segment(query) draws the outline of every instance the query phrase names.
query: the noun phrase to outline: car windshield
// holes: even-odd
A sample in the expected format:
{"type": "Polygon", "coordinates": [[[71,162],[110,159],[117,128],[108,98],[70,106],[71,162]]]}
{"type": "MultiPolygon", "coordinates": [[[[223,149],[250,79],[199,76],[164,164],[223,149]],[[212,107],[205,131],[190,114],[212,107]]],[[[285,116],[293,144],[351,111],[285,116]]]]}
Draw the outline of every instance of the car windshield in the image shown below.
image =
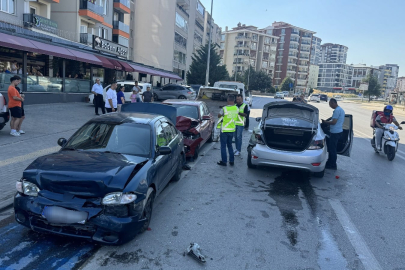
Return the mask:
{"type": "Polygon", "coordinates": [[[192,118],[197,120],[199,119],[198,112],[198,107],[194,106],[177,104],[175,104],[171,105],[177,108],[177,116],[183,116],[192,118]]]}
{"type": "Polygon", "coordinates": [[[63,149],[66,150],[77,150],[103,152],[109,152],[146,157],[150,157],[150,149],[151,131],[148,125],[128,123],[119,124],[113,123],[104,123],[93,122],[86,124],[77,131],[69,140],[63,149]]]}
{"type": "Polygon", "coordinates": [[[235,89],[236,91],[237,87],[238,86],[234,85],[221,84],[220,83],[219,88],[222,88],[235,89]]]}

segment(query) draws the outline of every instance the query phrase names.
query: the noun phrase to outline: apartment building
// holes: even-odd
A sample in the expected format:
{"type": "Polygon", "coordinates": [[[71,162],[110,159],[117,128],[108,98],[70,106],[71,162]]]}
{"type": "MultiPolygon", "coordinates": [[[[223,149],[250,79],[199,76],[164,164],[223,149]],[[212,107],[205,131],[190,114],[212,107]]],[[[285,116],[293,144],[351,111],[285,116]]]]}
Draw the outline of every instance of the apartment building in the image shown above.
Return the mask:
{"type": "Polygon", "coordinates": [[[326,43],[321,45],[320,63],[341,63],[346,64],[347,57],[348,47],[347,47],[343,45],[330,43],[326,43]]]}
{"type": "Polygon", "coordinates": [[[399,77],[397,80],[397,84],[395,90],[397,92],[401,93],[405,93],[405,77],[399,77]]]}
{"type": "Polygon", "coordinates": [[[355,88],[351,86],[352,81],[353,67],[352,65],[337,63],[319,63],[319,69],[318,82],[317,89],[328,92],[355,91],[355,88]]]}
{"type": "Polygon", "coordinates": [[[321,39],[317,37],[313,36],[312,41],[311,49],[311,53],[310,64],[313,65],[319,65],[319,64],[321,61],[321,45],[322,39],[321,39]]]}
{"type": "Polygon", "coordinates": [[[275,65],[277,50],[277,43],[278,37],[266,33],[265,29],[260,30],[254,26],[247,26],[244,24],[239,23],[237,26],[228,31],[228,28],[222,33],[220,49],[220,55],[222,60],[221,64],[226,65],[229,74],[235,74],[235,72],[244,72],[250,65],[257,71],[261,70],[272,77],[274,76],[275,65]]]}
{"type": "Polygon", "coordinates": [[[318,80],[319,71],[319,67],[320,66],[311,64],[309,69],[308,82],[307,87],[308,89],[313,88],[317,88],[318,80]]]}
{"type": "Polygon", "coordinates": [[[305,92],[307,89],[309,71],[311,55],[311,48],[313,36],[316,32],[315,32],[283,22],[274,22],[270,27],[265,28],[268,34],[280,37],[278,41],[278,46],[276,60],[276,67],[275,74],[273,78],[273,85],[277,88],[281,83],[285,77],[290,77],[294,82],[294,89],[298,92],[305,92]]]}
{"type": "Polygon", "coordinates": [[[115,80],[131,78],[136,74],[142,74],[160,79],[165,78],[175,81],[182,79],[172,72],[172,64],[168,70],[157,69],[153,66],[147,67],[139,63],[127,60],[130,34],[129,23],[131,19],[130,0],[72,0],[68,1],[50,0],[28,1],[2,0],[0,4],[0,92],[6,92],[11,75],[18,74],[22,77],[21,87],[27,97],[27,104],[61,102],[76,102],[85,100],[88,96],[95,79],[100,79],[105,86],[115,80]]]}
{"type": "Polygon", "coordinates": [[[359,88],[364,79],[371,74],[377,78],[379,78],[380,74],[380,71],[378,67],[368,66],[364,64],[359,64],[355,65],[351,65],[353,66],[353,72],[351,86],[357,89],[359,88]]]}
{"type": "Polygon", "coordinates": [[[394,90],[396,86],[398,77],[399,70],[399,66],[396,64],[385,64],[387,65],[383,65],[379,66],[380,74],[379,78],[379,82],[381,86],[382,93],[384,96],[388,96],[390,92],[394,90]]]}

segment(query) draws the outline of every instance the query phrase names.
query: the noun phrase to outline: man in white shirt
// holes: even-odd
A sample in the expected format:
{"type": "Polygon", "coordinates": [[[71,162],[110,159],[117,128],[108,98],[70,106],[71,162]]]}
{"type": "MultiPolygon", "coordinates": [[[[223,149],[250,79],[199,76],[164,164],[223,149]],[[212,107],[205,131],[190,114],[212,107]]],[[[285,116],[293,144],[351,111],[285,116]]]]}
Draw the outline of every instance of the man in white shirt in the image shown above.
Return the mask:
{"type": "Polygon", "coordinates": [[[137,94],[136,95],[136,102],[142,102],[141,95],[142,90],[141,89],[138,85],[138,81],[135,81],[135,87],[134,85],[133,90],[135,90],[137,94]]]}
{"type": "Polygon", "coordinates": [[[99,106],[101,109],[103,114],[105,114],[104,102],[103,97],[103,89],[100,82],[100,79],[96,79],[96,83],[93,86],[91,91],[94,95],[95,113],[97,115],[99,115],[98,110],[99,106]]]}
{"type": "Polygon", "coordinates": [[[105,106],[107,113],[115,112],[117,109],[117,92],[116,94],[117,83],[115,82],[114,81],[111,85],[110,89],[107,91],[106,96],[107,96],[106,99],[105,106]]]}

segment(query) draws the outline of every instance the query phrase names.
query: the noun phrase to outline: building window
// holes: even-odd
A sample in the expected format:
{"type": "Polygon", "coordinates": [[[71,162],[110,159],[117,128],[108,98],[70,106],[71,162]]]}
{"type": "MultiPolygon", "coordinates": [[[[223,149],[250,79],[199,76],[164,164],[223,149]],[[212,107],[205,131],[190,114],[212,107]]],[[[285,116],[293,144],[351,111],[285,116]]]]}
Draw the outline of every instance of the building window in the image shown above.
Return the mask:
{"type": "Polygon", "coordinates": [[[185,48],[187,47],[187,39],[182,36],[176,32],[175,33],[175,42],[182,47],[185,48]]]}
{"type": "Polygon", "coordinates": [[[284,35],[285,35],[285,29],[281,29],[281,34],[284,35]]]}
{"type": "Polygon", "coordinates": [[[186,62],[186,54],[183,53],[176,50],[174,52],[174,60],[182,64],[185,64],[186,62]]]}
{"type": "Polygon", "coordinates": [[[225,34],[222,34],[221,37],[221,41],[225,41],[225,34]]]}
{"type": "Polygon", "coordinates": [[[80,33],[87,33],[87,27],[89,26],[85,25],[81,25],[80,28],[80,33]]]}
{"type": "Polygon", "coordinates": [[[107,15],[107,10],[108,12],[107,8],[108,4],[108,0],[100,0],[100,6],[104,7],[103,8],[103,14],[106,15],[107,15]]]}
{"type": "Polygon", "coordinates": [[[251,59],[250,61],[250,65],[253,66],[255,66],[255,60],[251,59]]]}
{"type": "Polygon", "coordinates": [[[203,17],[204,15],[205,9],[204,8],[200,2],[198,0],[197,5],[197,10],[203,17]]]}
{"type": "Polygon", "coordinates": [[[99,30],[99,37],[104,38],[102,39],[107,39],[108,35],[108,30],[104,28],[100,27],[99,30]]]}
{"type": "Polygon", "coordinates": [[[201,35],[196,32],[194,32],[194,39],[200,44],[202,44],[203,39],[201,35]]]}
{"type": "Polygon", "coordinates": [[[224,49],[225,47],[225,43],[221,43],[220,45],[220,49],[224,49]]]}
{"type": "Polygon", "coordinates": [[[36,14],[36,8],[32,7],[31,5],[30,7],[30,14],[36,14]]]}
{"type": "Polygon", "coordinates": [[[188,23],[186,19],[182,17],[179,13],[176,12],[176,25],[184,31],[187,32],[188,30],[188,23]]]}
{"type": "Polygon", "coordinates": [[[15,12],[15,0],[1,0],[0,3],[0,10],[7,13],[14,14],[15,12]]]}
{"type": "Polygon", "coordinates": [[[119,35],[113,35],[113,42],[115,42],[123,46],[128,47],[129,47],[129,40],[126,38],[119,35]]]}

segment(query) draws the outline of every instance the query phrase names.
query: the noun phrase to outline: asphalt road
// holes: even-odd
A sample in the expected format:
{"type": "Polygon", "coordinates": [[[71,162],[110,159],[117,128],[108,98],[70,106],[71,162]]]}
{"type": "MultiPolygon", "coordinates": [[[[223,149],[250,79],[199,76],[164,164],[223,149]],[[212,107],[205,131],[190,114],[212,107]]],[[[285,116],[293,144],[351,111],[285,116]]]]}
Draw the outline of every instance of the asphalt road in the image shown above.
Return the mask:
{"type": "MultiPolygon", "coordinates": [[[[192,170],[184,172],[183,177],[179,182],[170,184],[157,199],[149,230],[127,244],[119,247],[105,247],[61,237],[37,234],[16,224],[7,212],[0,215],[0,269],[310,269],[405,269],[405,257],[403,250],[405,235],[402,225],[405,221],[403,207],[405,203],[404,160],[398,156],[390,163],[385,156],[375,154],[367,137],[372,135],[369,125],[371,111],[357,104],[341,103],[346,112],[354,115],[355,127],[355,137],[351,157],[338,157],[338,171],[327,171],[323,179],[314,178],[303,172],[270,168],[248,169],[246,163],[246,145],[251,133],[245,131],[242,157],[236,159],[234,167],[218,167],[216,163],[220,158],[219,143],[206,145],[199,158],[192,165],[192,170]],[[189,256],[182,255],[190,242],[198,243],[207,259],[206,265],[200,265],[189,256]]],[[[262,97],[255,97],[251,115],[251,129],[256,123],[253,118],[261,115],[261,107],[271,99],[262,97]]],[[[326,103],[315,104],[320,110],[322,119],[328,117],[333,113],[326,103]]],[[[405,133],[400,131],[400,136],[405,138],[405,133]]],[[[403,143],[399,149],[405,152],[403,143]]]]}

